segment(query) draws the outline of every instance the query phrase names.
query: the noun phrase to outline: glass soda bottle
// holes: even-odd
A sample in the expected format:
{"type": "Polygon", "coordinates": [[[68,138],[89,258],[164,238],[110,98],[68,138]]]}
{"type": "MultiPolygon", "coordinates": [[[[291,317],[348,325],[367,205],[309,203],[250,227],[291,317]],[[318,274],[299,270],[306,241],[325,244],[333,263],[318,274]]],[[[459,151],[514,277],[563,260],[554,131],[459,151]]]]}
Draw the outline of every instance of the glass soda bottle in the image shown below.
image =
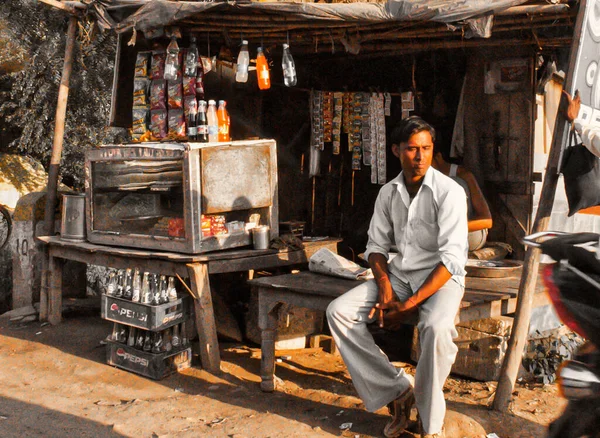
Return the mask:
{"type": "Polygon", "coordinates": [[[143,276],[141,290],[141,303],[144,304],[150,304],[152,300],[152,297],[150,289],[149,278],[149,273],[144,271],[143,276]]]}
{"type": "Polygon", "coordinates": [[[215,100],[209,100],[208,105],[207,116],[208,134],[208,138],[209,142],[218,142],[218,121],[216,104],[215,100]]]}
{"type": "Polygon", "coordinates": [[[198,103],[198,110],[196,122],[197,128],[197,141],[205,143],[209,141],[208,133],[207,110],[207,102],[201,99],[198,103]]]}
{"type": "Polygon", "coordinates": [[[171,339],[172,347],[176,349],[181,346],[181,341],[179,332],[179,325],[175,325],[173,328],[172,338],[171,339]]]}
{"type": "Polygon", "coordinates": [[[127,267],[124,279],[124,283],[123,298],[131,301],[133,293],[132,288],[132,271],[129,267],[128,269],[127,267]]]}
{"type": "Polygon", "coordinates": [[[247,82],[248,78],[249,57],[248,46],[248,41],[244,40],[242,42],[242,46],[239,53],[237,61],[236,81],[243,83],[247,82]]]}
{"type": "Polygon", "coordinates": [[[163,304],[169,302],[168,297],[167,280],[165,275],[160,275],[159,283],[160,297],[160,301],[159,299],[160,304],[163,304]]]}
{"type": "Polygon", "coordinates": [[[297,78],[296,73],[295,64],[292,56],[288,44],[283,44],[283,50],[282,67],[284,80],[284,84],[288,87],[295,86],[297,82],[297,78]]]}
{"type": "Polygon", "coordinates": [[[184,75],[188,77],[195,77],[197,73],[197,66],[199,57],[198,50],[196,44],[196,39],[194,36],[190,36],[190,45],[186,53],[185,61],[184,66],[184,75]]]}
{"type": "Polygon", "coordinates": [[[160,290],[159,286],[158,275],[153,273],[150,279],[150,288],[152,296],[152,298],[151,305],[152,305],[156,306],[160,304],[160,290]]]}
{"type": "Polygon", "coordinates": [[[170,276],[168,280],[168,296],[169,302],[173,302],[178,300],[176,299],[178,299],[174,281],[175,279],[174,277],[170,276]]]}
{"type": "Polygon", "coordinates": [[[226,142],[230,141],[230,132],[229,134],[230,126],[230,118],[228,112],[226,108],[226,102],[220,99],[217,113],[218,123],[218,142],[226,142]]]}
{"type": "Polygon", "coordinates": [[[113,296],[116,294],[117,280],[116,272],[112,271],[109,274],[108,285],[107,283],[106,294],[108,296],[113,296]]]}
{"type": "Polygon", "coordinates": [[[179,52],[180,50],[175,36],[172,36],[169,44],[167,50],[164,73],[164,79],[174,81],[178,78],[179,74],[179,52]]]}
{"type": "Polygon", "coordinates": [[[118,271],[116,284],[115,297],[119,298],[123,298],[124,288],[124,270],[120,269],[118,271]]]}
{"type": "Polygon", "coordinates": [[[132,299],[131,297],[132,302],[139,302],[141,298],[141,279],[140,275],[139,268],[136,268],[133,275],[132,288],[132,299]]]}
{"type": "Polygon", "coordinates": [[[270,74],[267,60],[263,52],[263,48],[258,46],[257,53],[256,65],[257,77],[259,89],[264,90],[269,89],[271,85],[270,82],[270,74]]]}

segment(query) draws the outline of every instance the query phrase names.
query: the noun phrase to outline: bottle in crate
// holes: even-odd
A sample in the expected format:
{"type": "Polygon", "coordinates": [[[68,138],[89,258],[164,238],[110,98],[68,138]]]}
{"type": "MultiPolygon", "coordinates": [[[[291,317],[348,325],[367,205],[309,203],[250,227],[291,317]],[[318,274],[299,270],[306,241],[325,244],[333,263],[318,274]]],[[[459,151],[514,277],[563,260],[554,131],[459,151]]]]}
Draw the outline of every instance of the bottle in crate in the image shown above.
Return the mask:
{"type": "Polygon", "coordinates": [[[115,293],[115,297],[119,298],[123,298],[124,286],[124,271],[121,269],[119,269],[117,275],[116,286],[115,293]]]}
{"type": "Polygon", "coordinates": [[[138,329],[137,331],[135,344],[135,348],[139,350],[143,350],[144,349],[145,331],[142,329],[138,329]]]}
{"type": "Polygon", "coordinates": [[[150,331],[146,331],[143,348],[143,351],[150,352],[152,349],[152,344],[151,333],[150,331]]]}
{"type": "Polygon", "coordinates": [[[138,268],[136,268],[133,275],[132,290],[132,302],[140,302],[141,296],[141,280],[140,273],[138,268]]]}
{"type": "Polygon", "coordinates": [[[152,296],[150,288],[149,275],[148,271],[143,273],[143,274],[141,290],[141,303],[144,304],[150,304],[152,300],[152,296]]]}
{"type": "Polygon", "coordinates": [[[168,280],[168,301],[171,302],[177,301],[178,298],[177,293],[175,286],[175,278],[171,276],[170,276],[168,280]]]}
{"type": "Polygon", "coordinates": [[[114,296],[116,294],[117,280],[116,272],[112,271],[109,273],[109,277],[106,291],[106,295],[110,296],[114,296]]]}
{"type": "Polygon", "coordinates": [[[160,299],[159,303],[162,304],[169,302],[168,296],[167,281],[166,276],[164,275],[160,275],[159,283],[160,299]]]}
{"type": "Polygon", "coordinates": [[[124,280],[123,295],[123,299],[130,300],[132,300],[133,292],[132,290],[133,286],[132,270],[128,267],[125,272],[124,280]]]}
{"type": "Polygon", "coordinates": [[[127,345],[131,347],[134,347],[136,338],[136,329],[133,327],[129,327],[129,331],[127,339],[127,345]]]}

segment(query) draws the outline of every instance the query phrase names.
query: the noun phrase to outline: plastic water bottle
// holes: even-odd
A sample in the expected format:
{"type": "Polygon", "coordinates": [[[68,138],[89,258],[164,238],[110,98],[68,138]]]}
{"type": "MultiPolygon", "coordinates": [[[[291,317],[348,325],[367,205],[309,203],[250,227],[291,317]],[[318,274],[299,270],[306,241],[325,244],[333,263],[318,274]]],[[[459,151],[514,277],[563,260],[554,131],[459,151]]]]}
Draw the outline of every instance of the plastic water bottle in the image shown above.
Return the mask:
{"type": "Polygon", "coordinates": [[[179,62],[179,52],[180,50],[175,36],[171,36],[171,41],[167,47],[167,51],[164,74],[164,79],[172,81],[176,80],[179,76],[179,71],[180,67],[179,62]]]}
{"type": "Polygon", "coordinates": [[[270,74],[267,60],[263,52],[263,48],[260,46],[257,50],[257,57],[256,62],[257,66],[256,69],[257,73],[257,77],[259,89],[264,90],[269,89],[271,85],[270,82],[270,74]]]}
{"type": "Polygon", "coordinates": [[[216,100],[209,100],[208,105],[207,115],[208,133],[208,138],[209,142],[218,142],[218,121],[216,104],[216,100]]]}
{"type": "Polygon", "coordinates": [[[185,60],[184,69],[184,75],[188,77],[195,77],[197,73],[197,66],[199,57],[198,50],[196,44],[196,38],[192,36],[190,39],[190,46],[187,51],[185,60]]]}
{"type": "Polygon", "coordinates": [[[244,40],[242,42],[242,46],[239,53],[237,61],[236,81],[245,83],[248,79],[249,56],[248,47],[248,41],[244,40]]]}
{"type": "Polygon", "coordinates": [[[284,84],[288,87],[296,86],[297,80],[295,65],[293,58],[289,49],[289,44],[283,44],[283,50],[282,67],[284,80],[284,84]]]}

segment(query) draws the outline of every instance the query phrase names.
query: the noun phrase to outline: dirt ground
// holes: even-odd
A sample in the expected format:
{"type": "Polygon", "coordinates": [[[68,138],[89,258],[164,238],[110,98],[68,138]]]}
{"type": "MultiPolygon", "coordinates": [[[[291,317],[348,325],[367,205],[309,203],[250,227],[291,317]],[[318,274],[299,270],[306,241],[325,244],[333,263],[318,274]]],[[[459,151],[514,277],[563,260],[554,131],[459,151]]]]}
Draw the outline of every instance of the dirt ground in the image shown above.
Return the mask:
{"type": "MultiPolygon", "coordinates": [[[[319,350],[299,351],[277,363],[277,376],[282,379],[276,392],[267,394],[260,391],[259,355],[257,349],[237,344],[221,344],[222,373],[214,376],[202,370],[195,356],[193,367],[160,381],[153,381],[105,364],[105,347],[100,343],[111,330],[112,324],[94,316],[73,316],[57,327],[38,323],[16,324],[0,319],[0,437],[199,437],[313,437],[326,436],[379,437],[387,419],[387,409],[368,414],[355,393],[347,372],[340,358],[319,350]],[[343,423],[352,423],[348,431],[340,428],[343,423]]],[[[560,413],[564,405],[555,385],[544,386],[519,383],[509,413],[503,414],[487,409],[496,383],[481,383],[451,377],[446,386],[447,409],[446,426],[449,437],[480,437],[493,432],[501,438],[543,437],[548,423],[560,413]]],[[[408,372],[415,373],[412,365],[404,364],[408,372]]],[[[416,436],[405,432],[404,438],[416,436]]]]}

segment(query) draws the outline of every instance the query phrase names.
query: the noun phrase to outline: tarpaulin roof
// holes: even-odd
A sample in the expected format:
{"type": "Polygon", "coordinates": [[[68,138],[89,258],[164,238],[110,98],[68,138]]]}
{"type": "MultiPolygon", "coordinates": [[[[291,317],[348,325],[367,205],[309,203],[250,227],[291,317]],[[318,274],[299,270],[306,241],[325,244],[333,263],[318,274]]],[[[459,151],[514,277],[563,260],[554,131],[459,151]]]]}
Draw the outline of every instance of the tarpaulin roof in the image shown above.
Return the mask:
{"type": "Polygon", "coordinates": [[[445,23],[453,23],[474,18],[504,10],[512,6],[523,4],[527,0],[391,0],[385,3],[307,3],[234,1],[212,2],[196,2],[157,0],[152,0],[116,26],[118,31],[123,31],[134,27],[142,31],[173,24],[206,12],[258,12],[319,21],[378,22],[430,21],[445,23]]]}

